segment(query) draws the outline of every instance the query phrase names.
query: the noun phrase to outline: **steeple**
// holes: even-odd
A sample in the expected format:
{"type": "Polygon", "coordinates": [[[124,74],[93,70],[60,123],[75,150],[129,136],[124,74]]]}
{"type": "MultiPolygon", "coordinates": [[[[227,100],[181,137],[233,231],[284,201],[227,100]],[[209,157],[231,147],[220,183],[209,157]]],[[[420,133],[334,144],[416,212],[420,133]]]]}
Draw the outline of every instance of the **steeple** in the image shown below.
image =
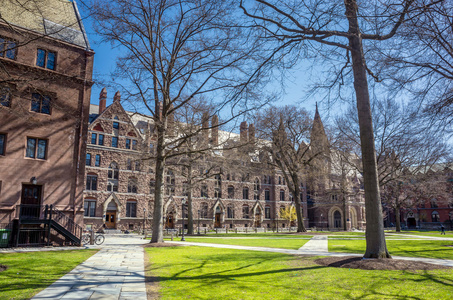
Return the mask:
{"type": "MultiPolygon", "coordinates": [[[[328,147],[329,143],[324,128],[323,123],[319,114],[317,102],[316,101],[316,105],[315,114],[312,127],[311,136],[310,138],[312,147],[316,147],[320,150],[323,148],[328,147]]],[[[326,150],[328,149],[324,149],[322,150],[326,150]]]]}

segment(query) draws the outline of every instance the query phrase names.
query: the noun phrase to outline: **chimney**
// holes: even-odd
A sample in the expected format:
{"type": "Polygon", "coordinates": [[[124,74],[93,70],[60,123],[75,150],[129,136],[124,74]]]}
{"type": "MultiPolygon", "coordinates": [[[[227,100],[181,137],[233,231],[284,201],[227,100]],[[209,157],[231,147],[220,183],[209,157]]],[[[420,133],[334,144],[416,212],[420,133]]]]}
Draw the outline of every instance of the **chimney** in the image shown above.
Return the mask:
{"type": "Polygon", "coordinates": [[[99,114],[101,114],[106,108],[107,91],[105,87],[101,90],[99,98],[99,114]]]}
{"type": "Polygon", "coordinates": [[[211,130],[212,144],[217,146],[219,142],[219,136],[218,132],[219,130],[218,126],[219,122],[217,114],[212,117],[211,124],[211,130]]]}
{"type": "Polygon", "coordinates": [[[209,136],[209,130],[208,132],[209,124],[209,114],[206,112],[204,112],[202,116],[202,135],[204,140],[208,140],[209,136]]]}
{"type": "Polygon", "coordinates": [[[242,143],[246,143],[248,140],[247,133],[248,135],[248,128],[247,123],[246,121],[242,121],[240,125],[240,140],[242,143]]]}
{"type": "Polygon", "coordinates": [[[119,101],[120,101],[121,97],[121,95],[119,91],[117,91],[114,96],[114,102],[119,101]]]}
{"type": "Polygon", "coordinates": [[[249,142],[253,143],[251,144],[255,143],[255,128],[253,124],[250,124],[248,130],[248,134],[249,142]]]}

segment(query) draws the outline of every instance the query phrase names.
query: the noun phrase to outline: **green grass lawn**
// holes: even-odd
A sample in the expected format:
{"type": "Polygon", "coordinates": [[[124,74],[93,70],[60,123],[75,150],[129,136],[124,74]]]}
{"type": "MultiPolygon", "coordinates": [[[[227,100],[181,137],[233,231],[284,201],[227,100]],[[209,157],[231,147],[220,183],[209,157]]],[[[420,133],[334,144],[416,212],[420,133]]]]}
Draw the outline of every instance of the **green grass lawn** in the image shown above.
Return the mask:
{"type": "MultiPolygon", "coordinates": [[[[445,247],[445,245],[453,245],[453,241],[444,241],[422,240],[415,241],[411,240],[405,240],[401,241],[395,240],[387,240],[387,247],[391,255],[399,256],[416,257],[436,258],[445,259],[453,259],[453,247],[445,247]]],[[[329,251],[334,252],[357,253],[364,253],[366,249],[366,244],[365,240],[336,240],[329,240],[328,243],[329,251]]]]}
{"type": "Polygon", "coordinates": [[[147,276],[159,284],[161,299],[309,299],[453,299],[453,271],[445,270],[410,272],[406,271],[371,271],[323,267],[315,264],[313,257],[304,257],[253,251],[245,251],[199,247],[167,247],[163,248],[145,248],[151,262],[146,271],[147,276]]]}
{"type": "Polygon", "coordinates": [[[201,238],[189,237],[185,238],[187,242],[192,242],[211,243],[218,244],[239,245],[243,246],[264,247],[276,248],[291,249],[298,249],[308,242],[311,236],[306,236],[305,239],[301,237],[297,238],[272,238],[262,237],[240,238],[236,239],[232,238],[201,238]]]}
{"type": "Polygon", "coordinates": [[[28,299],[42,290],[67,273],[98,251],[96,250],[72,250],[70,251],[50,251],[0,254],[0,264],[8,266],[7,270],[0,273],[0,299],[28,299]]]}
{"type": "Polygon", "coordinates": [[[226,234],[224,233],[214,234],[216,233],[210,234],[195,235],[187,236],[186,234],[186,237],[206,237],[210,238],[225,237],[231,238],[232,237],[253,237],[274,238],[299,238],[310,237],[310,238],[314,235],[311,233],[305,233],[301,234],[291,233],[274,233],[271,232],[267,233],[247,233],[249,234],[243,233],[230,233],[226,234]]]}
{"type": "Polygon", "coordinates": [[[445,235],[441,235],[440,229],[439,231],[406,231],[396,232],[394,231],[390,232],[390,233],[402,235],[412,235],[427,236],[442,237],[446,237],[453,238],[453,232],[451,231],[446,231],[446,233],[445,235]]]}

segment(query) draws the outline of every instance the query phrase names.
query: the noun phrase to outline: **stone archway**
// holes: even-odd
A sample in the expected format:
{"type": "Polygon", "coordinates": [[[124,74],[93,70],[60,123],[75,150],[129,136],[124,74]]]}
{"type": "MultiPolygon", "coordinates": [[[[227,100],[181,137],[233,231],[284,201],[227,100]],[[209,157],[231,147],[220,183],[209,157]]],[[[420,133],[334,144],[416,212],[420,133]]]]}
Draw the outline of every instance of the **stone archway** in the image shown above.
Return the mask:
{"type": "Polygon", "coordinates": [[[337,206],[334,206],[329,210],[328,215],[328,219],[329,221],[328,226],[331,228],[343,228],[343,214],[341,209],[337,206]]]}
{"type": "Polygon", "coordinates": [[[214,228],[222,228],[225,220],[225,208],[222,202],[221,202],[219,198],[214,205],[213,209],[214,215],[214,228]]]}
{"type": "Polygon", "coordinates": [[[355,208],[354,207],[350,207],[350,219],[351,229],[358,229],[357,212],[355,208]]]}
{"type": "Polygon", "coordinates": [[[167,229],[175,229],[175,225],[178,219],[177,216],[177,207],[175,201],[171,196],[164,207],[164,228],[167,229]]]}
{"type": "Polygon", "coordinates": [[[104,226],[107,228],[111,229],[115,229],[118,223],[121,219],[122,208],[119,200],[113,192],[107,199],[104,203],[103,208],[103,218],[104,226]]]}

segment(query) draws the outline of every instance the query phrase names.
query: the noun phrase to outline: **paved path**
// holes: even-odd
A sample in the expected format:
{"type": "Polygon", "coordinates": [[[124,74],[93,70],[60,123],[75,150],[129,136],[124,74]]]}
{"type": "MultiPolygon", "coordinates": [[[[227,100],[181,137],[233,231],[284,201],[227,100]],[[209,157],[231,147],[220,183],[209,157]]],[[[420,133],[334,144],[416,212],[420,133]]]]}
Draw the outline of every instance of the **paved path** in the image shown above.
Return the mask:
{"type": "Polygon", "coordinates": [[[90,246],[86,248],[100,248],[100,251],[91,257],[31,299],[37,300],[46,299],[107,299],[124,300],[128,299],[139,300],[147,300],[146,292],[144,268],[144,250],[141,245],[150,241],[144,240],[137,236],[108,236],[107,234],[105,243],[100,246],[90,246]]]}
{"type": "Polygon", "coordinates": [[[303,245],[298,251],[301,251],[309,253],[312,252],[328,252],[328,236],[324,235],[320,235],[318,236],[313,236],[313,238],[303,245]]]}

